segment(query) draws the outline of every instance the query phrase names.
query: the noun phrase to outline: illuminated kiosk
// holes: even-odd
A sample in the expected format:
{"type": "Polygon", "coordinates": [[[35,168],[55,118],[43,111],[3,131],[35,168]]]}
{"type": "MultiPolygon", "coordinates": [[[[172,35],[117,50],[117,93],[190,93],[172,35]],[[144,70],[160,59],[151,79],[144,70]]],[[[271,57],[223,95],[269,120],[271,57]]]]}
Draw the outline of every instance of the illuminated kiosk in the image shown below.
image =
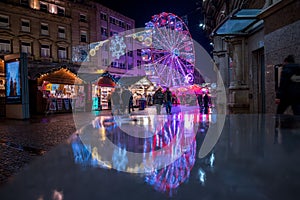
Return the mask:
{"type": "Polygon", "coordinates": [[[4,56],[5,66],[5,80],[6,84],[5,88],[6,104],[6,118],[23,119],[27,119],[30,117],[29,108],[29,96],[28,79],[27,56],[24,52],[20,54],[12,54],[4,56]]]}
{"type": "Polygon", "coordinates": [[[86,98],[86,92],[84,82],[74,73],[65,67],[57,68],[53,69],[37,78],[37,83],[39,91],[39,95],[37,98],[37,113],[50,112],[54,113],[71,112],[76,109],[78,111],[85,110],[86,98]]]}

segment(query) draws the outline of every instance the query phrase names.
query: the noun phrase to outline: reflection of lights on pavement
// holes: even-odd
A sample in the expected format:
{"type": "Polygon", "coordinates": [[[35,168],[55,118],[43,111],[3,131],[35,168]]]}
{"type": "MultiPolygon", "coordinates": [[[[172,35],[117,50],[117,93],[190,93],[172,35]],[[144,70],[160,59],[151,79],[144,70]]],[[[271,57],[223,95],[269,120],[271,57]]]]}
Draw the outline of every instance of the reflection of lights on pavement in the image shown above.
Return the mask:
{"type": "MultiPolygon", "coordinates": [[[[90,153],[89,146],[86,146],[81,143],[79,142],[81,141],[74,141],[73,143],[72,141],[72,146],[74,158],[75,163],[80,163],[82,164],[88,162],[88,161],[90,157],[90,153]]],[[[80,138],[76,139],[79,140],[79,139],[80,138]]]]}
{"type": "Polygon", "coordinates": [[[206,184],[205,183],[206,178],[206,174],[205,171],[200,168],[199,169],[198,171],[199,179],[202,185],[206,184]]]}
{"type": "Polygon", "coordinates": [[[125,171],[128,161],[128,159],[126,155],[127,152],[125,148],[123,149],[119,147],[117,150],[117,148],[114,150],[112,158],[113,166],[116,170],[121,171],[125,171]]]}
{"type": "Polygon", "coordinates": [[[99,128],[99,133],[101,137],[100,136],[100,141],[105,141],[106,137],[105,130],[105,128],[101,128],[100,130],[99,128]]]}
{"type": "Polygon", "coordinates": [[[210,167],[213,167],[215,158],[214,153],[212,153],[209,160],[210,167]]]}
{"type": "Polygon", "coordinates": [[[206,121],[207,119],[207,117],[204,113],[202,116],[202,121],[206,121]]]}

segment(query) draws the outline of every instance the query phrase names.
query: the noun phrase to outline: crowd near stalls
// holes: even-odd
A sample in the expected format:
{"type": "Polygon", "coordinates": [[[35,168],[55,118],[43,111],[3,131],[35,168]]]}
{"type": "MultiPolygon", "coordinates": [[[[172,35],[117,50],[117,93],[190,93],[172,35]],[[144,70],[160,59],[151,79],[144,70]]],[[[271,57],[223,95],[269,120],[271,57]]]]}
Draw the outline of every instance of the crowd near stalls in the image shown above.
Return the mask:
{"type": "Polygon", "coordinates": [[[117,83],[118,87],[120,87],[120,90],[124,90],[128,89],[131,92],[132,96],[132,106],[137,109],[143,110],[146,106],[148,106],[152,105],[152,97],[154,93],[154,89],[153,84],[147,77],[148,76],[136,76],[134,77],[123,77],[119,79],[117,83]]]}
{"type": "MultiPolygon", "coordinates": [[[[154,93],[160,87],[164,93],[167,89],[162,86],[156,86],[145,76],[124,77],[116,79],[115,77],[108,73],[98,74],[88,74],[86,78],[83,73],[78,76],[67,69],[62,68],[51,72],[43,74],[37,78],[38,92],[36,106],[39,113],[48,111],[55,112],[87,111],[96,110],[112,110],[112,113],[120,114],[123,113],[130,113],[139,110],[143,110],[148,106],[154,105],[154,93]]],[[[205,93],[211,99],[210,86],[208,85],[197,85],[195,84],[183,87],[175,87],[169,88],[171,93],[171,104],[177,106],[175,105],[195,106],[200,105],[198,99],[199,96],[203,97],[205,93]]],[[[209,104],[209,106],[212,106],[211,100],[209,104]]]]}
{"type": "Polygon", "coordinates": [[[49,73],[43,74],[37,79],[38,88],[37,103],[37,113],[48,112],[71,112],[75,108],[84,110],[85,106],[85,102],[86,96],[82,80],[78,78],[75,74],[71,72],[67,69],[62,68],[60,69],[49,73]]]}

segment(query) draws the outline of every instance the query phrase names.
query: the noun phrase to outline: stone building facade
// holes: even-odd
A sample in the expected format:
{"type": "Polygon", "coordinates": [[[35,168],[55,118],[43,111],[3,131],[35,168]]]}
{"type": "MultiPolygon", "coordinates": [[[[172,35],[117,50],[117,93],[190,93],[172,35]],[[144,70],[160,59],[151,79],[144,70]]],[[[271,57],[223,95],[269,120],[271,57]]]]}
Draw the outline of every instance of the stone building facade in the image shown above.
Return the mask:
{"type": "MultiPolygon", "coordinates": [[[[38,0],[6,0],[0,2],[1,6],[0,13],[0,55],[10,54],[24,52],[28,54],[29,61],[29,67],[46,66],[50,67],[61,66],[63,63],[70,68],[74,68],[74,72],[84,62],[91,62],[86,58],[88,57],[91,43],[102,41],[107,39],[115,34],[135,28],[135,24],[134,20],[92,1],[76,1],[62,0],[58,1],[46,0],[42,1],[38,0]]],[[[125,73],[129,70],[131,74],[135,74],[136,67],[141,61],[141,57],[136,54],[130,56],[124,56],[124,62],[115,64],[107,56],[106,59],[102,58],[93,66],[89,64],[94,70],[101,69],[111,70],[121,74],[125,73]]]]}
{"type": "Polygon", "coordinates": [[[276,108],[275,101],[275,85],[278,84],[278,71],[276,66],[289,54],[294,54],[298,63],[300,58],[298,53],[299,45],[299,12],[296,11],[299,9],[299,2],[291,0],[262,0],[256,1],[250,0],[246,1],[206,0],[203,4],[206,28],[214,43],[214,59],[220,71],[227,90],[228,106],[229,113],[275,113],[276,108]]]}
{"type": "MultiPolygon", "coordinates": [[[[117,61],[111,59],[111,53],[107,44],[106,48],[106,54],[92,58],[90,55],[91,44],[111,38],[118,33],[133,29],[135,26],[135,21],[94,1],[74,0],[4,0],[0,2],[0,58],[10,54],[27,53],[28,59],[28,69],[30,81],[30,87],[34,89],[38,88],[36,79],[42,75],[62,68],[66,68],[75,74],[77,74],[82,65],[89,67],[89,72],[98,74],[109,72],[114,78],[123,74],[130,75],[143,75],[142,64],[142,59],[140,55],[137,51],[124,55],[117,61]]],[[[35,98],[31,98],[32,104],[37,104],[35,98]]],[[[31,95],[36,96],[37,91],[31,95]]],[[[129,41],[133,45],[133,41],[129,41]]]]}

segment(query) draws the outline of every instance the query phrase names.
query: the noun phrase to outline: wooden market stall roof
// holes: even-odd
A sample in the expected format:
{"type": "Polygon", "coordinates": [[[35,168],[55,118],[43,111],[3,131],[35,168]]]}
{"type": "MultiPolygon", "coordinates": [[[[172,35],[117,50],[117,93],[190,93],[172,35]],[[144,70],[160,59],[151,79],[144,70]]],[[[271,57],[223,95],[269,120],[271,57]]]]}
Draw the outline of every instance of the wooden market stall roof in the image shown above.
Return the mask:
{"type": "Polygon", "coordinates": [[[119,79],[117,83],[121,86],[125,86],[125,87],[129,86],[128,87],[136,85],[143,86],[149,86],[154,84],[149,80],[147,76],[132,76],[130,77],[123,77],[119,79]]]}
{"type": "Polygon", "coordinates": [[[38,81],[38,85],[42,85],[43,81],[47,81],[51,83],[62,84],[70,85],[77,84],[83,84],[83,80],[77,77],[76,74],[72,73],[72,72],[65,68],[60,68],[60,69],[50,72],[46,73],[42,75],[37,79],[38,81]]]}

